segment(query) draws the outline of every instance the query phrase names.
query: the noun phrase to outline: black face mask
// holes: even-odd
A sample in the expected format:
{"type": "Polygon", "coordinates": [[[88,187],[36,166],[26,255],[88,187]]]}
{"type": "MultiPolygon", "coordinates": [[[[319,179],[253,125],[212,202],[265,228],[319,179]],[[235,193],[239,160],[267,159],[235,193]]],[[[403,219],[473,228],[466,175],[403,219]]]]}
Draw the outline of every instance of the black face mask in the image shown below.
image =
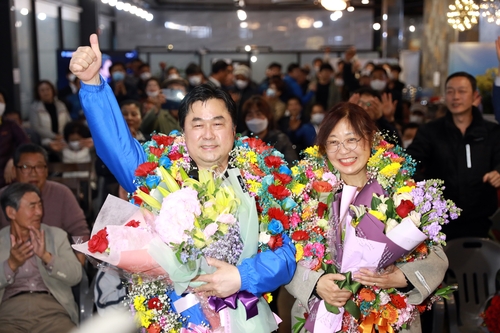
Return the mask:
{"type": "Polygon", "coordinates": [[[162,104],[162,108],[168,110],[178,110],[180,107],[180,101],[177,101],[167,100],[166,103],[162,104]]]}

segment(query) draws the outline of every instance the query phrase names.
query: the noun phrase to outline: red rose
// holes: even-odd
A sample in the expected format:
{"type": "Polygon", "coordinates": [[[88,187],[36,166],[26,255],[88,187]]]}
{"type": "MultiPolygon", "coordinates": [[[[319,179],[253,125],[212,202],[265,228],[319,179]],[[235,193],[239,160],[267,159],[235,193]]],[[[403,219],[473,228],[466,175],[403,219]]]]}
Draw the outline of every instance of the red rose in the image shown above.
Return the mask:
{"type": "Polygon", "coordinates": [[[300,230],[296,230],[298,231],[293,232],[292,237],[292,239],[296,241],[300,241],[304,240],[305,241],[309,240],[309,235],[306,231],[300,230]]]}
{"type": "Polygon", "coordinates": [[[88,244],[88,249],[91,253],[95,253],[98,252],[103,253],[108,248],[107,231],[105,227],[104,229],[102,229],[94,235],[92,237],[89,241],[88,244]]]}
{"type": "Polygon", "coordinates": [[[181,152],[175,151],[177,152],[172,152],[168,154],[168,158],[172,161],[178,160],[179,159],[183,157],[183,154],[179,153],[181,152]]]}
{"type": "Polygon", "coordinates": [[[285,187],[281,185],[275,185],[273,184],[268,187],[268,191],[272,196],[278,200],[282,200],[289,196],[290,196],[290,191],[285,187]]]}
{"type": "Polygon", "coordinates": [[[271,147],[261,140],[256,138],[248,138],[244,140],[243,141],[243,142],[248,144],[249,147],[255,150],[256,150],[257,153],[261,154],[265,151],[271,148],[271,147]]]}
{"type": "Polygon", "coordinates": [[[155,297],[148,300],[148,309],[152,309],[161,310],[163,307],[163,305],[158,297],[155,297]]]}
{"type": "Polygon", "coordinates": [[[133,198],[135,204],[140,206],[143,202],[143,200],[141,198],[137,196],[133,196],[132,198],[133,198]]]}
{"type": "Polygon", "coordinates": [[[333,188],[331,184],[325,181],[314,181],[312,184],[313,189],[318,192],[323,193],[331,192],[333,188]]]}
{"type": "Polygon", "coordinates": [[[170,136],[162,135],[154,135],[153,134],[152,139],[157,142],[158,145],[169,146],[174,142],[175,138],[170,136]]]}
{"type": "Polygon", "coordinates": [[[158,166],[158,163],[154,162],[146,162],[141,164],[137,167],[137,168],[135,172],[135,176],[144,177],[145,177],[151,172],[158,166]]]}
{"type": "Polygon", "coordinates": [[[405,309],[407,305],[406,304],[406,298],[398,294],[390,294],[391,302],[397,309],[405,309]]]}
{"type": "Polygon", "coordinates": [[[276,181],[277,179],[282,185],[286,185],[292,181],[292,177],[288,175],[284,174],[276,173],[274,173],[274,177],[276,181]]]}
{"type": "Polygon", "coordinates": [[[124,225],[126,226],[136,228],[140,225],[140,222],[139,222],[135,220],[133,220],[129,221],[129,222],[124,225]]]}
{"type": "Polygon", "coordinates": [[[269,217],[269,222],[273,219],[279,220],[282,224],[284,229],[288,230],[290,226],[288,217],[287,217],[282,209],[273,207],[268,209],[267,213],[269,217]]]}
{"type": "Polygon", "coordinates": [[[319,218],[323,218],[325,212],[328,207],[325,203],[321,202],[319,202],[318,207],[317,213],[318,213],[319,218]]]}
{"type": "Polygon", "coordinates": [[[152,154],[159,158],[162,154],[163,153],[163,149],[152,146],[150,146],[149,150],[151,154],[152,154]]]}
{"type": "Polygon", "coordinates": [[[153,323],[147,328],[147,332],[150,333],[160,333],[161,331],[161,326],[157,323],[153,323]]]}
{"type": "Polygon", "coordinates": [[[270,241],[269,239],[268,245],[272,251],[282,246],[283,244],[283,240],[281,234],[276,235],[272,236],[271,235],[270,241]]]}
{"type": "Polygon", "coordinates": [[[264,158],[264,161],[267,167],[270,168],[278,168],[283,164],[283,160],[280,158],[276,156],[268,156],[264,158]]]}
{"type": "Polygon", "coordinates": [[[402,218],[403,218],[407,217],[409,213],[415,209],[415,206],[411,201],[407,200],[402,200],[400,204],[396,209],[396,213],[402,218]]]}
{"type": "Polygon", "coordinates": [[[147,194],[151,193],[150,192],[148,188],[146,186],[142,185],[138,188],[141,190],[141,191],[147,194]]]}

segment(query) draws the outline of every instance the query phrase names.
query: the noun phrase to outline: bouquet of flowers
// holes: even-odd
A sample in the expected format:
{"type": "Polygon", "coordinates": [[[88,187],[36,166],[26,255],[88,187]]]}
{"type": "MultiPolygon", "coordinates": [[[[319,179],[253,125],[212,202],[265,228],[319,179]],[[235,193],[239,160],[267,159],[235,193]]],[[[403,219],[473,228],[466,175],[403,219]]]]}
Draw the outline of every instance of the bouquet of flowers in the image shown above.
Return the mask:
{"type": "Polygon", "coordinates": [[[487,303],[485,310],[481,315],[483,319],[483,326],[485,326],[490,333],[500,333],[500,322],[498,318],[500,317],[500,295],[496,294],[487,303]]]}

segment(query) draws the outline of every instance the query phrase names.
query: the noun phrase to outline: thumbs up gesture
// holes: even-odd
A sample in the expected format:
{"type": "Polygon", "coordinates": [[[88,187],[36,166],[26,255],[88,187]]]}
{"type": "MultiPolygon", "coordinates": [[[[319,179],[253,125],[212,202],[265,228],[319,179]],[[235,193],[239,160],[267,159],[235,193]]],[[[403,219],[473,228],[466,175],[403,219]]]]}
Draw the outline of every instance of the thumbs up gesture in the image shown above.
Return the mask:
{"type": "Polygon", "coordinates": [[[99,71],[102,63],[101,52],[99,46],[97,34],[92,34],[90,37],[90,46],[80,46],[73,54],[70,63],[69,68],[72,73],[80,79],[83,83],[91,85],[100,85],[100,80],[99,71]]]}

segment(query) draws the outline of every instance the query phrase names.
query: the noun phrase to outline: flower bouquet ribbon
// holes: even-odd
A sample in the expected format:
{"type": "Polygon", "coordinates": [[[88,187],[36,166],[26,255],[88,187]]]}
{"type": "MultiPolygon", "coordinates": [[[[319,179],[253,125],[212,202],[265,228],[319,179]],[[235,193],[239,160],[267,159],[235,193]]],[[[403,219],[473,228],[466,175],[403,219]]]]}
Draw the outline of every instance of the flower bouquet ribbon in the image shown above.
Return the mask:
{"type": "MultiPolygon", "coordinates": [[[[308,318],[306,319],[304,327],[311,333],[318,332],[336,332],[340,330],[342,326],[342,319],[345,311],[346,311],[355,318],[359,319],[361,315],[360,309],[352,299],[349,299],[343,307],[341,308],[329,304],[322,300],[316,301],[312,307],[308,318]]],[[[344,289],[356,294],[361,286],[360,282],[353,281],[351,272],[341,274],[345,276],[344,280],[336,282],[340,289],[344,289]]],[[[334,265],[329,265],[323,264],[323,270],[328,274],[337,274],[338,272],[334,265]]]]}
{"type": "Polygon", "coordinates": [[[389,324],[388,320],[377,316],[377,314],[372,312],[362,322],[359,327],[360,333],[394,333],[393,327],[389,324]]]}
{"type": "Polygon", "coordinates": [[[209,304],[214,311],[218,312],[228,307],[234,310],[237,308],[237,301],[239,300],[244,305],[246,312],[246,316],[247,320],[255,317],[258,313],[258,309],[257,304],[259,300],[256,296],[246,291],[241,291],[225,298],[221,298],[213,296],[210,296],[208,300],[209,304]]]}

